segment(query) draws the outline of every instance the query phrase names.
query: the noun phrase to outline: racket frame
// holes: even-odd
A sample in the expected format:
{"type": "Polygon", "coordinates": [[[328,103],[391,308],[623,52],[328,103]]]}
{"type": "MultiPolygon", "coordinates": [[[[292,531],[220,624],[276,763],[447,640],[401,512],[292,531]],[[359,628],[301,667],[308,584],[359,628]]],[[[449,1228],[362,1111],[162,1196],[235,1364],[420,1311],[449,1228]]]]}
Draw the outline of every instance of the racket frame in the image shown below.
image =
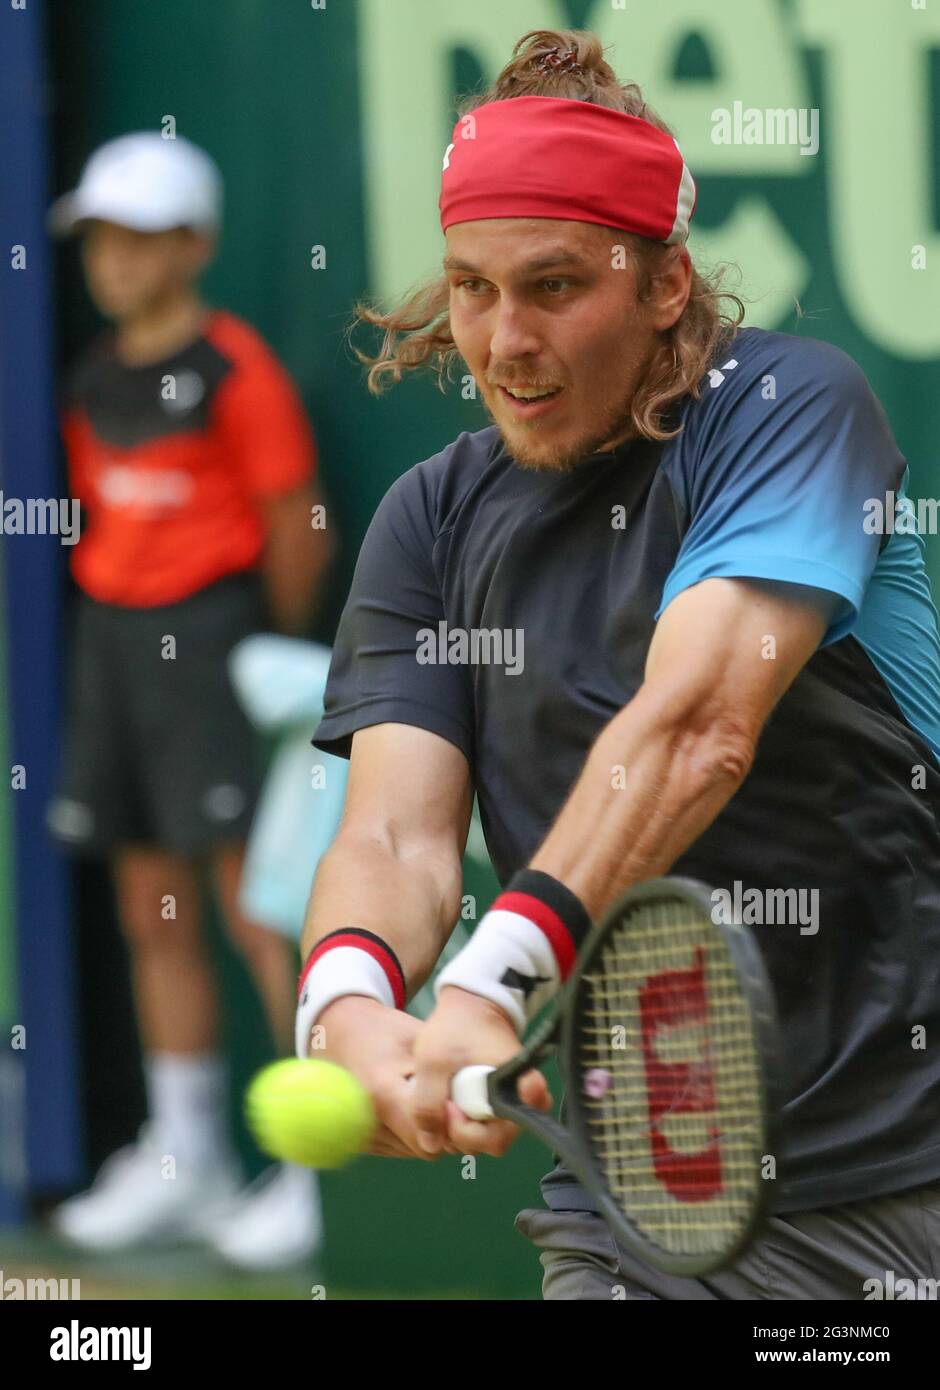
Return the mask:
{"type": "Polygon", "coordinates": [[[665,877],[634,885],[611,906],[585,939],[571,976],[559,994],[556,1009],[519,1053],[491,1073],[486,1087],[494,1114],[524,1126],[552,1148],[590,1194],[616,1239],[636,1256],[663,1273],[696,1278],[726,1267],[748,1248],[765,1217],[779,1181],[779,1150],[782,1127],[782,1097],[779,1032],[774,998],[763,959],[754,937],[743,924],[714,921],[712,889],[696,879],[665,877]],[[755,1043],[764,1153],[776,1159],[775,1179],[758,1181],[757,1194],[749,1219],[733,1242],[711,1254],[668,1252],[649,1240],[630,1222],[611,1193],[588,1144],[579,1136],[588,1130],[584,1092],[577,1083],[565,1085],[566,1122],[520,1102],[515,1088],[519,1076],[557,1052],[564,1078],[576,1078],[582,1038],[580,1003],[588,988],[587,975],[623,914],[637,907],[679,896],[704,913],[726,943],[749,1009],[755,1043]]]}

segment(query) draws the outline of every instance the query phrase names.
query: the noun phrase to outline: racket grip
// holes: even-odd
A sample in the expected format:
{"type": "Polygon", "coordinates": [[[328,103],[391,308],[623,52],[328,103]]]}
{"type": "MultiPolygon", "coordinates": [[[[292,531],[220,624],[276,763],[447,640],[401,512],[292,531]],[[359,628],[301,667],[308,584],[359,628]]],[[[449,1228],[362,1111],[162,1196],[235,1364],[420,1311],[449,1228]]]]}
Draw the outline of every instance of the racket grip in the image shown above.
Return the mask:
{"type": "Polygon", "coordinates": [[[494,1118],[495,1114],[489,1102],[487,1082],[489,1076],[496,1068],[486,1065],[472,1065],[463,1068],[452,1077],[451,1084],[451,1098],[469,1118],[482,1121],[494,1118]]]}

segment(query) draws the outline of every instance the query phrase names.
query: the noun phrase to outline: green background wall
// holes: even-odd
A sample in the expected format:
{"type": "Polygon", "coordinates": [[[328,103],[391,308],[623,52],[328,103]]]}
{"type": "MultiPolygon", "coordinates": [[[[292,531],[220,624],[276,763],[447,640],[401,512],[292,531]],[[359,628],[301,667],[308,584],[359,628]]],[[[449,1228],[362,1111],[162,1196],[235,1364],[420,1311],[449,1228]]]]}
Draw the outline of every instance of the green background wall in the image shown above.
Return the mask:
{"type": "MultiPolygon", "coordinates": [[[[87,152],[105,138],[174,118],[177,130],[213,151],[225,175],[228,209],[220,256],[207,281],[210,296],[251,320],[277,348],[302,388],[320,440],[329,514],[344,544],[317,634],[328,641],[339,613],[364,527],[392,479],[464,430],[485,424],[479,406],[425,382],[408,382],[378,402],[368,395],[342,336],[353,300],[366,292],[394,295],[434,269],[442,244],[436,221],[437,177],[453,118],[453,92],[492,78],[516,38],[532,27],[573,23],[598,30],[621,77],[637,79],[674,127],[701,189],[693,251],[741,262],[752,322],[828,339],[857,357],[882,400],[912,469],[912,496],[938,493],[940,189],[940,5],[915,9],[919,0],[671,0],[667,6],[596,0],[349,0],[165,0],[60,0],[50,8],[57,189],[72,183],[87,152]],[[761,107],[819,107],[822,148],[814,159],[788,147],[715,145],[709,112],[737,101],[761,107]],[[310,268],[314,245],[326,250],[325,269],[310,268]],[[912,269],[916,246],[926,247],[926,270],[912,269]]],[[[513,1212],[536,1199],[535,1179],[546,1165],[538,1146],[523,1143],[499,1164],[483,1159],[473,1183],[443,1165],[364,1162],[328,1182],[328,1278],[372,1288],[459,1290],[535,1297],[539,1271],[530,1248],[510,1231],[513,1212]]],[[[74,249],[59,253],[60,351],[70,356],[95,325],[80,288],[74,249]]],[[[233,1046],[244,1069],[262,1047],[259,1018],[232,970],[233,1046]]],[[[937,541],[930,539],[930,564],[937,574],[937,541]]],[[[480,908],[493,882],[483,877],[480,908]]]]}

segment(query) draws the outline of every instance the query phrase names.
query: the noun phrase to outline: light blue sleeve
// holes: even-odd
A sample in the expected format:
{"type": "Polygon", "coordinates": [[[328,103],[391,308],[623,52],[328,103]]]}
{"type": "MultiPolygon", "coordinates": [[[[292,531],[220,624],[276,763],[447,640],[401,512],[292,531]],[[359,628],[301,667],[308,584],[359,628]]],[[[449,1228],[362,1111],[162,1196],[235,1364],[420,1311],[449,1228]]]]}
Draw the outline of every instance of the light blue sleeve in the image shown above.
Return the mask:
{"type": "Polygon", "coordinates": [[[768,335],[774,345],[759,364],[741,362],[740,376],[728,373],[725,381],[701,409],[671,478],[687,525],[674,566],[666,580],[657,619],[677,594],[712,576],[784,581],[827,591],[841,598],[821,645],[840,639],[853,627],[884,538],[879,523],[890,493],[900,488],[906,467],[884,413],[859,366],[843,352],[817,341],[768,335]]]}

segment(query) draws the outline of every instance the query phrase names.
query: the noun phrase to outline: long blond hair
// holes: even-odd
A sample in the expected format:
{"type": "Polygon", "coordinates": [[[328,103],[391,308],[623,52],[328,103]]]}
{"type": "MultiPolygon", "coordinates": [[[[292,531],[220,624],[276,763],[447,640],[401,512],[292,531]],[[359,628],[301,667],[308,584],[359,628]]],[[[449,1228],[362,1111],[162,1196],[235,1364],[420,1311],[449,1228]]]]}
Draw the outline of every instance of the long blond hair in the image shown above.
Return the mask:
{"type": "MultiPolygon", "coordinates": [[[[662,422],[673,404],[689,394],[698,397],[704,377],[720,345],[729,343],[744,315],[744,304],[738,296],[720,288],[727,266],[717,266],[705,274],[693,267],[689,299],[677,323],[662,336],[663,340],[633,398],[631,412],[633,426],[642,437],[661,440],[673,437],[680,429],[665,430],[662,422]],[[735,310],[729,315],[722,310],[722,299],[730,300],[735,310]]],[[[487,102],[522,96],[547,96],[588,101],[644,119],[669,134],[674,133],[647,104],[635,83],[621,83],[604,58],[602,46],[594,33],[573,30],[531,30],[514,47],[513,56],[487,92],[461,102],[461,117],[487,102]]],[[[361,321],[384,332],[380,349],[372,355],[355,348],[358,359],[368,367],[368,388],[375,396],[409,372],[426,366],[436,373],[442,391],[459,356],[451,331],[449,316],[449,284],[444,275],[412,291],[397,307],[384,313],[376,304],[356,303],[354,326],[361,321]]],[[[639,300],[645,299],[671,247],[622,230],[618,236],[634,259],[639,300]]]]}

